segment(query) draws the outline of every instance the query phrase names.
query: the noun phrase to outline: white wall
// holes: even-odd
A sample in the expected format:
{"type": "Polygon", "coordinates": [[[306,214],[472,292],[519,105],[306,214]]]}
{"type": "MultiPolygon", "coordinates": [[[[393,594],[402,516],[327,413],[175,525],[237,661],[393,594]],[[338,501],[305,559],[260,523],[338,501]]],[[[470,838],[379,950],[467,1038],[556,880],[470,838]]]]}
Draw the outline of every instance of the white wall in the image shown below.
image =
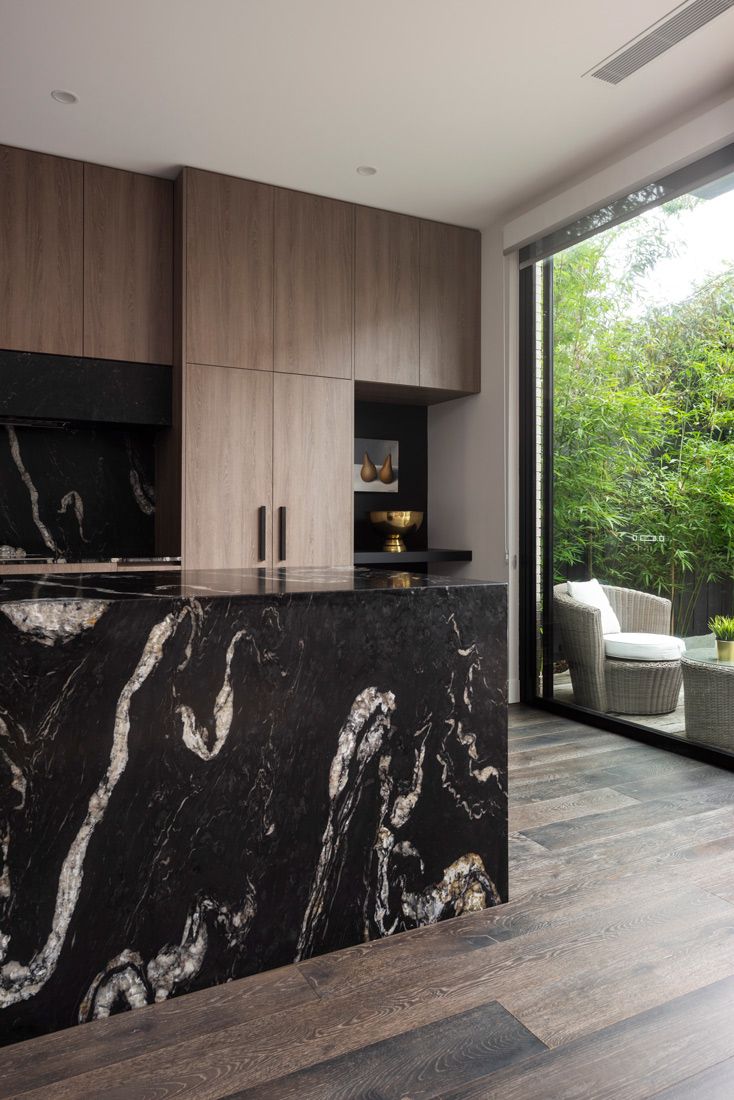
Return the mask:
{"type": "MultiPolygon", "coordinates": [[[[517,324],[508,315],[516,298],[517,272],[516,258],[503,256],[502,225],[487,228],[482,234],[482,387],[480,395],[451,401],[429,408],[428,421],[429,544],[436,547],[473,550],[473,561],[466,565],[442,566],[442,571],[488,580],[508,580],[517,541],[516,523],[507,508],[507,484],[517,482],[515,424],[505,412],[510,402],[517,404],[514,392],[516,372],[509,378],[507,368],[509,359],[517,361],[517,353],[507,354],[516,343],[517,324]],[[514,393],[507,393],[510,383],[514,393]]],[[[509,675],[514,697],[517,690],[517,645],[511,645],[509,675]]],[[[517,635],[515,592],[510,594],[511,638],[517,635]]]]}
{"type": "Polygon", "coordinates": [[[638,186],[734,141],[734,98],[728,98],[676,127],[667,127],[582,179],[574,181],[521,213],[512,215],[483,230],[482,257],[482,393],[430,408],[428,417],[429,543],[434,546],[472,549],[473,563],[451,569],[469,577],[509,581],[509,701],[518,699],[517,520],[519,510],[517,457],[518,311],[517,247],[638,186]]]}
{"type": "Polygon", "coordinates": [[[598,207],[608,200],[628,194],[638,186],[686,165],[734,140],[734,97],[730,95],[679,125],[673,125],[649,135],[648,140],[620,154],[613,161],[556,191],[529,209],[504,219],[503,237],[505,250],[516,248],[598,207]]]}

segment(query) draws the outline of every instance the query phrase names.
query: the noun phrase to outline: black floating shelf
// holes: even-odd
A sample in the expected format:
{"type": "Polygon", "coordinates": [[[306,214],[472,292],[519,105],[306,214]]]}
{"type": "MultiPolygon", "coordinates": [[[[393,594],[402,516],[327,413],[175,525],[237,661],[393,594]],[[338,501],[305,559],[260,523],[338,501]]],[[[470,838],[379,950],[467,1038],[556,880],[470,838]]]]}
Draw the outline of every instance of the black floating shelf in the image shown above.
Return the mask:
{"type": "Polygon", "coordinates": [[[362,565],[393,564],[397,567],[408,564],[455,561],[472,561],[472,552],[467,550],[427,549],[429,550],[406,551],[401,553],[381,551],[357,551],[354,555],[354,565],[362,565]]]}

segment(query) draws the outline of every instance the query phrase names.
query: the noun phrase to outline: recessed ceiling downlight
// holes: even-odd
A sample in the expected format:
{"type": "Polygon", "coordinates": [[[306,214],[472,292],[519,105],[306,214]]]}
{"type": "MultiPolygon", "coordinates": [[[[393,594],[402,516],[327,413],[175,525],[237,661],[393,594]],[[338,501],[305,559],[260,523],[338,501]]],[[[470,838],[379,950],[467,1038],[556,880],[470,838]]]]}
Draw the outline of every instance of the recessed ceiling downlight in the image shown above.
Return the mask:
{"type": "Polygon", "coordinates": [[[60,89],[55,89],[50,92],[52,98],[57,102],[68,105],[78,103],[78,96],[74,93],[68,90],[60,89]]]}
{"type": "Polygon", "coordinates": [[[374,167],[369,165],[361,165],[356,168],[357,173],[363,176],[372,176],[376,174],[378,170],[374,167]]]}

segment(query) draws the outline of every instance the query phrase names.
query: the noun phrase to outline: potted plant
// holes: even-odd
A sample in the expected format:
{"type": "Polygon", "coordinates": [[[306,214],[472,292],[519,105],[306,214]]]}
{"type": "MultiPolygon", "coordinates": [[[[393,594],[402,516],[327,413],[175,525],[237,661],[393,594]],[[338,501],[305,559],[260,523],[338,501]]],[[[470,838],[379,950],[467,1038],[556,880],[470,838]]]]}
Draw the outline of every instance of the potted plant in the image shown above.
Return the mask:
{"type": "Polygon", "coordinates": [[[708,626],[716,638],[718,660],[725,662],[734,662],[734,616],[716,615],[709,620],[708,626]]]}

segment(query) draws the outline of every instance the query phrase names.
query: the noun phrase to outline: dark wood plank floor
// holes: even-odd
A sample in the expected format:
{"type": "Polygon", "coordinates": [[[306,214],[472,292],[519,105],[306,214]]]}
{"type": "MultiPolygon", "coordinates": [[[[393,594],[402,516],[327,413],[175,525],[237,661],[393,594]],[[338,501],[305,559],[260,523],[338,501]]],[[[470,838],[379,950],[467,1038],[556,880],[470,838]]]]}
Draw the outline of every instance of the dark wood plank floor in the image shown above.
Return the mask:
{"type": "Polygon", "coordinates": [[[547,715],[514,707],[511,722],[511,900],[509,905],[387,940],[372,943],[0,1051],[0,1097],[29,1100],[267,1098],[394,1100],[497,1098],[504,1100],[644,1100],[705,1100],[734,1097],[734,774],[547,715]]]}

